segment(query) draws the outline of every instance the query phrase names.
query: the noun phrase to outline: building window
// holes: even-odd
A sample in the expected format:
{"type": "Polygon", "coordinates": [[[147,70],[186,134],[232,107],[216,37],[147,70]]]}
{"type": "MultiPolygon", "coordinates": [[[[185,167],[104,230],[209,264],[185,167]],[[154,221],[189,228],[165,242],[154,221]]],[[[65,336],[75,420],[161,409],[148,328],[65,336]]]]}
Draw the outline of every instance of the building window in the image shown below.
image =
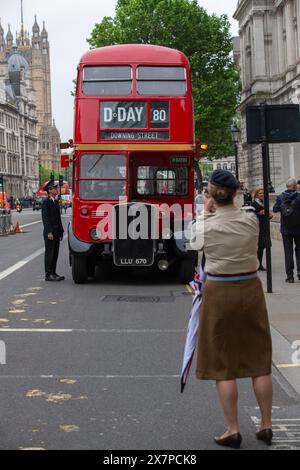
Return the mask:
{"type": "Polygon", "coordinates": [[[227,163],[223,164],[223,170],[227,170],[228,169],[228,165],[226,164],[227,163]]]}
{"type": "Polygon", "coordinates": [[[222,168],[221,164],[219,162],[217,165],[217,170],[221,170],[222,168]]]}

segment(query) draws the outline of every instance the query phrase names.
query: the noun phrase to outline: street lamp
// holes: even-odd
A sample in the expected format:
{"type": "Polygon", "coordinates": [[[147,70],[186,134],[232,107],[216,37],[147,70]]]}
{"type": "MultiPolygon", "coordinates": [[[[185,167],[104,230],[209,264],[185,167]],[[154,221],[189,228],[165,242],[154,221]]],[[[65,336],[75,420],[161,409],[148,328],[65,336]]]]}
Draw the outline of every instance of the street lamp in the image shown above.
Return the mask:
{"type": "Polygon", "coordinates": [[[236,174],[236,178],[239,182],[239,173],[238,154],[238,146],[240,138],[241,131],[240,130],[236,125],[232,125],[231,127],[231,131],[232,141],[234,145],[235,149],[235,160],[236,174]]]}

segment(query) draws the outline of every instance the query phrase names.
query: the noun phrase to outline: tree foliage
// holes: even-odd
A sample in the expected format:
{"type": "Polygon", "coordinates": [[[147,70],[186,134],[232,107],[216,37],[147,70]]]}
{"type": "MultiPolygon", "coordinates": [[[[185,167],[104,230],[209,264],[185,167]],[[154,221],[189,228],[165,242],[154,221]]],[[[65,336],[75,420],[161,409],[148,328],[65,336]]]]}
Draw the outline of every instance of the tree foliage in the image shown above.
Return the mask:
{"type": "Polygon", "coordinates": [[[206,10],[198,5],[197,0],[117,0],[115,18],[105,17],[100,23],[96,24],[88,41],[92,48],[116,44],[150,44],[161,45],[181,50],[190,59],[195,111],[196,135],[203,142],[209,143],[211,156],[224,156],[232,154],[230,128],[238,102],[239,94],[239,76],[232,57],[232,39],[230,35],[230,25],[226,15],[219,16],[209,15],[206,10]]]}

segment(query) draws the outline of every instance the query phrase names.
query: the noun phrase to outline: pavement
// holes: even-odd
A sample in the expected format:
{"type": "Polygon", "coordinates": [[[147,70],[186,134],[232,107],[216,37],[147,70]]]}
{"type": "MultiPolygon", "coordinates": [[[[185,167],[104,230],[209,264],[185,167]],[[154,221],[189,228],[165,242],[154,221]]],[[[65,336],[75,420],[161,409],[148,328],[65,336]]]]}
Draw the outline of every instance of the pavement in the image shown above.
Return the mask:
{"type": "Polygon", "coordinates": [[[300,282],[297,278],[297,272],[295,269],[295,284],[289,284],[285,282],[286,276],[284,265],[284,254],[282,241],[277,240],[272,240],[272,270],[273,294],[267,294],[266,273],[259,273],[264,284],[269,315],[272,327],[273,345],[273,358],[274,364],[282,375],[286,378],[297,393],[300,394],[300,282]]]}
{"type": "MultiPolygon", "coordinates": [[[[213,442],[213,436],[222,434],[225,425],[216,397],[215,383],[196,380],[193,366],[184,394],[180,394],[180,372],[184,342],[191,304],[191,296],[187,287],[179,283],[174,276],[156,273],[134,274],[125,268],[108,273],[98,272],[96,278],[83,285],[74,285],[68,263],[68,248],[66,239],[62,244],[57,273],[67,276],[63,283],[45,283],[43,273],[43,249],[41,215],[25,209],[21,214],[12,214],[23,225],[23,234],[0,238],[0,350],[4,344],[6,351],[6,364],[0,364],[0,449],[56,449],[135,450],[139,449],[178,450],[221,450],[213,442]]],[[[287,449],[300,449],[300,397],[299,382],[300,368],[293,363],[293,342],[300,339],[299,305],[300,283],[286,285],[281,242],[273,242],[274,294],[266,294],[272,326],[274,355],[274,401],[273,414],[275,437],[274,446],[267,450],[287,449]]],[[[239,385],[239,416],[244,440],[242,448],[246,450],[266,450],[264,444],[255,440],[255,431],[259,423],[259,414],[249,380],[240,380],[239,385]]],[[[69,219],[68,214],[62,218],[65,227],[69,219]]],[[[266,276],[262,272],[261,277],[264,283],[266,276]]]]}

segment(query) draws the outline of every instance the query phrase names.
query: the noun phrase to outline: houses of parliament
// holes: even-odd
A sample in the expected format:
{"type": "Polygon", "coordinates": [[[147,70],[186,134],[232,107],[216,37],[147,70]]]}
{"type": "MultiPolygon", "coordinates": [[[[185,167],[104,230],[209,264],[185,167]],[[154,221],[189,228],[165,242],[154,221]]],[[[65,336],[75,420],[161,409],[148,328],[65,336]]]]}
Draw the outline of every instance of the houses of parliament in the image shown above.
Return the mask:
{"type": "Polygon", "coordinates": [[[36,17],[33,25],[31,34],[24,29],[22,13],[21,29],[14,37],[9,25],[6,35],[0,20],[0,174],[4,176],[4,184],[7,194],[14,197],[31,196],[39,189],[39,166],[52,170],[59,170],[60,164],[60,136],[52,117],[51,90],[50,57],[50,51],[48,35],[44,24],[41,30],[36,17]]]}

